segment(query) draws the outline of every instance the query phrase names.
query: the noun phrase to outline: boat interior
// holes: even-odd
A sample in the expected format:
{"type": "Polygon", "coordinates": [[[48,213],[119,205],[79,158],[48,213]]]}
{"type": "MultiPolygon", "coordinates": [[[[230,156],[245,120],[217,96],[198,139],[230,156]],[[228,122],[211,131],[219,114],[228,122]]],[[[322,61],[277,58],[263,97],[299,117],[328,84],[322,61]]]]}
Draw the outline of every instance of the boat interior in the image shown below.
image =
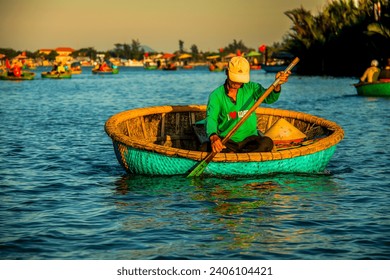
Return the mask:
{"type": "MultiPolygon", "coordinates": [[[[206,116],[205,111],[174,111],[162,113],[159,112],[136,116],[124,119],[118,124],[118,128],[122,134],[138,142],[144,142],[169,147],[181,149],[199,151],[205,141],[208,141],[205,130],[205,124],[204,120],[206,116]]],[[[275,142],[276,150],[290,149],[305,145],[309,145],[319,139],[325,138],[333,133],[333,131],[309,118],[305,118],[306,113],[300,118],[291,114],[290,115],[276,114],[279,109],[272,109],[271,113],[263,112],[261,109],[256,111],[258,118],[258,129],[260,133],[265,133],[281,118],[283,118],[300,131],[307,136],[299,141],[291,141],[289,144],[288,141],[275,142]]],[[[281,113],[285,112],[282,109],[281,113]]]]}

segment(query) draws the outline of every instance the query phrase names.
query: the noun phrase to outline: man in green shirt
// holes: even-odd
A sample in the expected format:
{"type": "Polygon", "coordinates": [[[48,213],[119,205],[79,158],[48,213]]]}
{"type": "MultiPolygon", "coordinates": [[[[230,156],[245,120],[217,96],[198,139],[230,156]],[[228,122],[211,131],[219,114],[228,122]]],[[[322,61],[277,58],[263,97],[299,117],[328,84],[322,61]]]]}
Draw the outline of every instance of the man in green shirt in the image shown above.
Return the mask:
{"type": "MultiPolygon", "coordinates": [[[[257,129],[257,118],[254,112],[238,129],[224,146],[221,141],[236,124],[255,103],[258,99],[267,90],[258,83],[250,82],[250,65],[244,57],[238,56],[232,58],[228,65],[226,72],[227,78],[224,84],[215,89],[210,95],[208,101],[206,121],[206,133],[210,140],[212,152],[270,152],[273,148],[273,141],[268,137],[259,135],[257,129]]],[[[291,72],[286,72],[281,71],[276,74],[276,78],[280,79],[279,84],[275,87],[273,92],[264,100],[265,103],[270,104],[278,100],[281,89],[281,84],[286,83],[291,72]]]]}

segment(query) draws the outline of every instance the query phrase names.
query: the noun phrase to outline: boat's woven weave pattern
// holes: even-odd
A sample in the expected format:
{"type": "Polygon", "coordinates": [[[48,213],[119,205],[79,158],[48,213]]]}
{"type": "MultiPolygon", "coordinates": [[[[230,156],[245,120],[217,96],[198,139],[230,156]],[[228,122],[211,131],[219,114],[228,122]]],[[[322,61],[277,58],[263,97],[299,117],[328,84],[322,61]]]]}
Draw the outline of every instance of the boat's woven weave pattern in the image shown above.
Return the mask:
{"type": "Polygon", "coordinates": [[[184,174],[196,163],[195,161],[183,158],[172,157],[168,157],[154,152],[136,149],[119,144],[119,145],[114,143],[114,148],[118,151],[117,156],[119,162],[121,162],[125,169],[130,173],[140,174],[161,175],[171,175],[184,174]]]}
{"type": "MultiPolygon", "coordinates": [[[[171,175],[176,174],[185,174],[199,162],[205,158],[208,153],[198,151],[191,145],[197,141],[192,129],[194,123],[204,118],[206,106],[193,105],[189,106],[166,106],[154,107],[132,110],[120,113],[110,118],[106,123],[105,129],[108,135],[112,138],[117,158],[126,170],[131,173],[171,175]]],[[[260,108],[255,112],[259,115],[258,128],[263,132],[282,117],[286,119],[303,132],[311,139],[320,136],[315,142],[305,146],[273,152],[261,153],[220,153],[216,155],[205,171],[205,173],[227,175],[236,174],[240,175],[257,174],[264,174],[274,172],[319,172],[323,170],[334,153],[335,146],[344,136],[343,129],[333,122],[307,114],[279,109],[260,108]]]]}
{"type": "MultiPolygon", "coordinates": [[[[227,163],[221,162],[211,162],[207,167],[204,173],[206,174],[222,176],[241,175],[243,176],[267,174],[278,172],[285,173],[317,173],[323,171],[334,153],[336,146],[330,148],[316,153],[290,159],[284,159],[271,161],[257,162],[231,162],[227,163]]],[[[187,174],[196,163],[196,161],[178,157],[169,157],[153,152],[131,148],[119,143],[114,143],[114,147],[118,160],[129,173],[156,175],[170,175],[187,174]]]]}

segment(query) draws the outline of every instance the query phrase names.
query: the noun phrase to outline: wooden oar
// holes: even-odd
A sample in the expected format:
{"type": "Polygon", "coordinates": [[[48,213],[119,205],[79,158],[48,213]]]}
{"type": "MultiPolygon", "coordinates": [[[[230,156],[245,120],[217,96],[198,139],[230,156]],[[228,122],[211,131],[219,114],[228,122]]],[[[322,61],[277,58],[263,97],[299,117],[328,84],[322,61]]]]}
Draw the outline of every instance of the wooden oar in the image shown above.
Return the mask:
{"type": "MultiPolygon", "coordinates": [[[[238,129],[249,117],[257,108],[261,104],[280,82],[278,77],[273,83],[263,94],[257,101],[239,121],[223,139],[222,143],[224,146],[231,137],[238,129]]],[[[212,151],[205,159],[198,164],[187,177],[200,176],[204,171],[208,164],[214,157],[217,153],[212,151]]],[[[299,58],[297,56],[285,70],[285,72],[291,71],[294,66],[299,62],[299,58]]]]}

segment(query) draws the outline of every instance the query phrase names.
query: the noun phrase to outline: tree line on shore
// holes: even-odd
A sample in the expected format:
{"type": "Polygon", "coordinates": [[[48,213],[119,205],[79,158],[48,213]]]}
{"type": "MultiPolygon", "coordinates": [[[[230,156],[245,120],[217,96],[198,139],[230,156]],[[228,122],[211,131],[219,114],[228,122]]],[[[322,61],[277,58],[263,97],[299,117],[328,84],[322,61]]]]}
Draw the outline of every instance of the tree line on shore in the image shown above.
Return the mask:
{"type": "MultiPolygon", "coordinates": [[[[369,66],[371,59],[377,59],[382,65],[390,55],[390,7],[389,0],[333,0],[326,5],[315,16],[308,10],[302,7],[287,11],[284,14],[293,22],[289,31],[283,38],[281,42],[277,42],[261,51],[265,58],[270,57],[275,52],[286,51],[300,58],[299,73],[305,75],[354,76],[359,76],[365,68],[369,66]]],[[[88,57],[96,61],[97,53],[104,53],[107,59],[112,57],[116,58],[142,60],[146,51],[139,41],[133,39],[131,44],[123,43],[115,43],[113,49],[104,52],[98,51],[91,47],[79,49],[72,53],[72,57],[88,57]]],[[[188,51],[184,47],[184,41],[179,40],[179,47],[175,54],[190,53],[194,62],[204,62],[208,56],[218,54],[223,57],[231,53],[247,53],[256,49],[247,47],[241,40],[236,40],[224,47],[214,52],[201,52],[194,43],[188,51]]],[[[49,54],[42,54],[38,50],[34,52],[24,51],[28,57],[54,60],[57,54],[54,50],[49,54]]],[[[22,52],[11,49],[0,48],[0,52],[11,58],[22,52]]],[[[150,51],[149,56],[155,53],[150,51]]]]}
{"type": "Polygon", "coordinates": [[[331,1],[318,15],[313,15],[302,7],[285,12],[294,24],[280,46],[302,59],[299,66],[301,74],[340,76],[359,76],[369,66],[371,60],[377,59],[382,67],[390,56],[390,6],[388,0],[361,0],[357,1],[349,0],[331,1]]]}
{"type": "MultiPolygon", "coordinates": [[[[107,51],[97,51],[94,47],[82,48],[74,51],[71,55],[73,58],[82,57],[87,57],[93,60],[97,60],[98,54],[104,54],[106,59],[113,58],[118,58],[128,60],[142,60],[146,53],[150,56],[161,52],[153,51],[147,52],[144,48],[138,40],[133,39],[131,44],[123,43],[124,44],[118,43],[114,44],[114,48],[107,51]]],[[[222,57],[230,53],[238,53],[236,52],[246,53],[255,49],[249,48],[241,41],[243,40],[238,41],[234,39],[232,43],[225,47],[220,49],[215,52],[201,52],[195,44],[192,45],[189,51],[184,48],[184,41],[179,40],[179,49],[173,53],[178,54],[189,53],[192,57],[192,61],[197,62],[205,62],[208,56],[218,54],[222,57]]],[[[53,49],[49,54],[38,51],[33,52],[26,50],[23,53],[29,58],[54,61],[58,53],[53,49]]],[[[0,53],[5,54],[7,58],[12,58],[22,53],[22,51],[18,51],[8,48],[0,48],[0,53]]]]}

